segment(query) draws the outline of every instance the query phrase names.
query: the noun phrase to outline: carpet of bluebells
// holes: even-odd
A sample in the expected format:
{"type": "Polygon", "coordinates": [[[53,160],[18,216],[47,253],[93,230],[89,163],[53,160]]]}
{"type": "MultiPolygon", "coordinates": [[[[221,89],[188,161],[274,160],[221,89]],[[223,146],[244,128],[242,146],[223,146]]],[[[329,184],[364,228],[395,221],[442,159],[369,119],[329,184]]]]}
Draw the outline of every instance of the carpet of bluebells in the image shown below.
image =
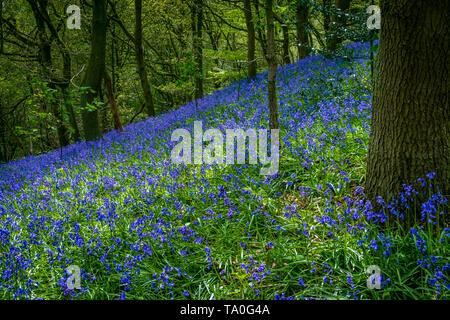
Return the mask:
{"type": "Polygon", "coordinates": [[[112,132],[95,142],[87,144],[82,142],[64,148],[62,159],[57,151],[0,165],[0,299],[442,299],[448,299],[450,291],[449,203],[433,186],[433,172],[419,181],[424,188],[418,191],[409,186],[390,204],[378,198],[377,211],[364,197],[363,186],[370,125],[371,89],[367,58],[368,44],[352,44],[347,47],[347,57],[332,60],[316,55],[279,69],[278,78],[281,147],[280,172],[268,178],[259,174],[260,165],[173,165],[169,156],[174,145],[169,139],[176,128],[193,129],[193,121],[202,120],[204,129],[269,128],[265,72],[252,81],[243,80],[172,112],[128,126],[124,133],[112,132]],[[67,281],[71,274],[67,269],[71,264],[81,268],[81,289],[70,289],[67,281]],[[409,228],[400,226],[412,207],[421,209],[409,228]],[[417,206],[412,206],[419,192],[425,192],[427,201],[417,206]],[[369,266],[378,266],[381,276],[367,274],[369,266]]]}

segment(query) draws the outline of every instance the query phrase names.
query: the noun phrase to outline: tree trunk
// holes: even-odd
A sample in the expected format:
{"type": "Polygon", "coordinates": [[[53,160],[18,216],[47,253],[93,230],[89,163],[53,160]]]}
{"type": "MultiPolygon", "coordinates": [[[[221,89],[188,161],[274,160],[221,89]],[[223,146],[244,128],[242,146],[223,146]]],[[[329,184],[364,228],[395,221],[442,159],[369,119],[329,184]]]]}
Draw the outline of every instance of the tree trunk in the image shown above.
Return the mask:
{"type": "Polygon", "coordinates": [[[283,41],[283,61],[284,65],[290,64],[290,56],[289,49],[290,45],[289,36],[289,29],[287,24],[283,24],[285,25],[282,25],[283,41]]]}
{"type": "Polygon", "coordinates": [[[450,196],[450,137],[449,76],[450,56],[449,21],[450,1],[384,0],[381,4],[382,19],[380,44],[378,56],[379,70],[376,76],[372,112],[372,127],[369,148],[366,183],[366,193],[373,204],[377,196],[381,196],[388,202],[402,190],[402,184],[417,185],[417,178],[424,178],[431,172],[437,173],[433,184],[439,187],[444,195],[450,196]]]}
{"type": "Polygon", "coordinates": [[[268,94],[270,117],[270,125],[271,129],[279,129],[278,117],[277,96],[276,87],[277,65],[275,47],[275,30],[274,25],[273,4],[273,0],[266,0],[267,31],[267,56],[266,58],[269,66],[268,77],[268,94]]]}
{"type": "MultiPolygon", "coordinates": [[[[0,5],[0,54],[3,54],[4,50],[4,40],[3,23],[3,5],[0,5]]],[[[3,4],[3,2],[0,3],[3,4]]]]}
{"type": "Polygon", "coordinates": [[[94,0],[93,5],[92,30],[91,47],[90,59],[82,82],[82,86],[91,88],[89,92],[84,92],[81,97],[82,117],[85,136],[86,140],[89,141],[96,139],[101,135],[99,123],[98,110],[87,110],[87,104],[92,104],[99,91],[105,68],[106,35],[107,31],[106,0],[94,0]]]}
{"type": "Polygon", "coordinates": [[[135,27],[135,46],[137,65],[137,70],[141,81],[141,85],[143,90],[146,109],[149,117],[155,116],[155,109],[150,84],[148,79],[148,75],[145,67],[144,56],[144,52],[142,40],[142,0],[135,0],[135,20],[136,18],[135,27]]]}
{"type": "Polygon", "coordinates": [[[72,71],[71,72],[72,66],[72,62],[70,54],[67,49],[68,48],[64,48],[61,52],[63,59],[63,82],[60,86],[66,111],[68,113],[70,124],[73,130],[73,137],[75,141],[78,141],[81,137],[78,125],[76,119],[75,111],[74,110],[72,100],[70,96],[70,83],[72,71]]]}
{"type": "Polygon", "coordinates": [[[259,4],[259,0],[254,0],[255,11],[257,15],[258,21],[257,28],[259,39],[260,45],[264,56],[267,56],[267,41],[264,34],[264,25],[262,24],[262,20],[260,14],[259,4]]]}
{"type": "Polygon", "coordinates": [[[248,53],[247,57],[248,63],[247,61],[248,67],[248,77],[251,79],[256,77],[257,69],[257,64],[255,60],[255,51],[256,45],[255,40],[255,30],[253,21],[252,8],[250,0],[244,0],[244,10],[246,23],[248,34],[247,41],[248,49],[247,53],[248,53]]]}
{"type": "Polygon", "coordinates": [[[331,51],[335,51],[339,45],[343,40],[342,36],[339,34],[341,30],[339,30],[346,27],[346,21],[345,14],[348,10],[350,8],[350,4],[351,0],[335,0],[335,7],[340,11],[339,16],[335,15],[332,15],[331,19],[334,24],[334,31],[329,40],[328,45],[328,49],[331,51]]]}
{"type": "Polygon", "coordinates": [[[192,18],[193,36],[193,47],[195,64],[196,68],[195,75],[195,91],[194,95],[195,101],[203,97],[203,33],[203,0],[195,0],[193,6],[192,18]]]}
{"type": "MultiPolygon", "coordinates": [[[[329,11],[330,7],[329,0],[323,0],[323,9],[324,13],[323,14],[324,22],[324,27],[325,35],[328,36],[330,21],[330,15],[328,11],[329,11]]],[[[328,40],[327,41],[328,43],[328,40]]]]}
{"type": "MultiPolygon", "coordinates": [[[[47,34],[44,17],[47,17],[47,1],[34,1],[28,0],[34,15],[39,37],[39,61],[43,70],[44,76],[49,88],[56,90],[58,84],[60,85],[59,81],[54,74],[54,69],[52,57],[52,41],[47,34]]],[[[69,145],[69,133],[67,127],[64,125],[63,120],[62,108],[58,104],[55,98],[54,101],[50,102],[51,112],[54,116],[57,122],[56,124],[58,141],[60,148],[69,145]]]]}
{"type": "Polygon", "coordinates": [[[296,16],[297,22],[297,36],[298,58],[299,60],[307,57],[310,51],[309,47],[310,47],[308,34],[307,30],[308,22],[309,10],[308,5],[304,4],[304,0],[297,0],[296,16]]]}
{"type": "Polygon", "coordinates": [[[104,76],[104,80],[106,92],[113,116],[114,128],[123,132],[124,130],[120,117],[118,109],[117,102],[114,95],[113,87],[111,78],[107,71],[105,69],[104,76]]]}

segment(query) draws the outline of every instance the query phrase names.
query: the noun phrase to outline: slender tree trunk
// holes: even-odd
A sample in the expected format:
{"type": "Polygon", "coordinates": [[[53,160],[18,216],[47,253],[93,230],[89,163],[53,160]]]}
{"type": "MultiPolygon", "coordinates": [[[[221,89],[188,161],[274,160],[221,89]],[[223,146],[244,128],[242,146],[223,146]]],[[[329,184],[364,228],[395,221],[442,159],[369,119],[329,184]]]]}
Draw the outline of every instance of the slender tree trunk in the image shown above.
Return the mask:
{"type": "Polygon", "coordinates": [[[284,65],[290,64],[290,54],[289,49],[290,45],[289,36],[289,29],[287,24],[283,24],[285,25],[282,25],[283,41],[283,61],[284,65]]]}
{"type": "Polygon", "coordinates": [[[348,10],[350,8],[350,4],[351,0],[335,0],[335,6],[340,12],[340,16],[333,15],[331,19],[335,23],[334,28],[334,33],[331,37],[328,43],[328,49],[331,51],[335,51],[339,45],[343,40],[340,34],[341,29],[345,28],[346,22],[345,14],[348,10]]]}
{"type": "Polygon", "coordinates": [[[297,24],[297,36],[298,58],[299,60],[304,58],[308,55],[310,51],[310,47],[308,34],[307,29],[308,24],[309,10],[308,5],[304,4],[304,0],[297,0],[296,14],[297,24]]]}
{"type": "Polygon", "coordinates": [[[266,0],[267,31],[267,56],[266,58],[269,66],[268,77],[268,94],[270,117],[270,125],[271,129],[279,129],[278,117],[277,96],[276,87],[277,65],[275,47],[275,30],[274,25],[273,4],[273,0],[266,0]]]}
{"type": "Polygon", "coordinates": [[[114,128],[123,132],[124,130],[120,117],[118,109],[117,102],[114,95],[113,87],[111,78],[108,72],[105,69],[104,76],[104,80],[106,92],[113,116],[114,128]]]}
{"type": "Polygon", "coordinates": [[[193,44],[194,58],[196,67],[195,78],[195,92],[194,97],[196,101],[202,97],[204,93],[203,90],[203,0],[194,0],[193,10],[192,15],[193,39],[193,44]]]}
{"type": "Polygon", "coordinates": [[[82,94],[81,101],[83,126],[86,140],[89,141],[96,139],[101,135],[99,123],[98,110],[94,110],[92,111],[87,109],[87,104],[92,104],[100,89],[105,67],[106,35],[107,31],[106,0],[94,0],[93,5],[92,30],[91,47],[90,59],[82,82],[82,87],[89,87],[90,91],[82,94]]]}
{"type": "Polygon", "coordinates": [[[247,58],[248,62],[248,77],[251,79],[256,77],[257,69],[257,64],[255,60],[255,48],[256,50],[255,29],[253,19],[252,8],[250,0],[244,0],[244,10],[247,29],[248,33],[247,42],[248,49],[247,54],[248,52],[247,58]]]}
{"type": "MultiPolygon", "coordinates": [[[[6,138],[6,122],[9,120],[5,118],[7,117],[6,116],[3,111],[3,106],[4,105],[0,104],[0,163],[6,162],[8,158],[8,154],[6,138]]],[[[1,20],[1,15],[0,18],[1,20]]]]}
{"type": "MultiPolygon", "coordinates": [[[[4,50],[4,40],[3,23],[3,5],[0,5],[0,54],[3,54],[4,50]]],[[[4,2],[0,2],[1,4],[4,2]]]]}
{"type": "MultiPolygon", "coordinates": [[[[217,56],[219,53],[219,48],[220,44],[219,43],[221,34],[220,32],[215,34],[214,33],[214,27],[212,23],[207,26],[206,32],[210,40],[210,42],[211,46],[217,56]]],[[[178,60],[179,60],[179,54],[171,35],[169,37],[173,49],[178,60]]],[[[217,68],[220,68],[221,64],[220,60],[218,58],[214,58],[214,63],[217,68]]],[[[214,81],[214,86],[216,90],[220,89],[220,81],[214,81]]],[[[171,108],[173,105],[173,96],[171,96],[171,108]]]]}
{"type": "MultiPolygon", "coordinates": [[[[44,17],[47,17],[47,2],[42,0],[38,1],[34,1],[28,0],[34,15],[38,32],[39,40],[39,61],[42,67],[46,82],[48,83],[48,87],[56,90],[58,85],[60,84],[58,79],[54,76],[54,69],[52,57],[52,41],[49,37],[46,30],[44,17]]],[[[50,102],[51,113],[53,114],[58,124],[56,124],[58,141],[60,147],[67,146],[69,143],[69,133],[67,128],[63,122],[62,108],[59,105],[55,98],[54,102],[50,102]]]]}
{"type": "Polygon", "coordinates": [[[150,85],[146,68],[145,69],[144,54],[144,50],[142,40],[142,0],[135,0],[135,37],[135,46],[137,65],[137,70],[141,81],[141,85],[143,90],[146,109],[149,117],[155,116],[155,109],[150,85]]]}
{"type": "Polygon", "coordinates": [[[397,196],[402,189],[403,184],[416,185],[418,178],[424,178],[431,172],[437,173],[433,184],[439,187],[444,195],[450,196],[450,131],[449,80],[450,52],[449,26],[450,1],[382,0],[380,4],[382,14],[381,37],[378,55],[379,70],[376,75],[372,113],[372,127],[369,148],[366,183],[366,192],[369,199],[375,202],[377,196],[381,196],[387,201],[397,196]]]}
{"type": "Polygon", "coordinates": [[[68,85],[66,86],[62,86],[61,88],[63,92],[63,98],[66,110],[68,113],[70,124],[73,130],[73,138],[76,142],[77,141],[79,140],[81,136],[79,128],[77,121],[75,112],[73,108],[72,100],[70,96],[70,90],[68,85]]]}
{"type": "Polygon", "coordinates": [[[262,23],[260,12],[259,0],[253,0],[254,5],[255,7],[255,11],[257,15],[258,21],[258,25],[257,29],[259,38],[260,45],[264,56],[267,56],[267,40],[265,37],[264,26],[262,23]]]}
{"type": "Polygon", "coordinates": [[[73,130],[73,137],[75,141],[78,141],[81,136],[77,122],[75,112],[73,106],[72,100],[70,96],[70,83],[72,71],[71,72],[72,66],[72,62],[70,54],[66,48],[63,48],[61,53],[63,58],[63,82],[60,86],[62,92],[64,104],[67,113],[68,113],[70,124],[73,130]]]}
{"type": "MultiPolygon", "coordinates": [[[[331,20],[329,12],[328,12],[330,8],[330,0],[323,0],[323,11],[324,11],[323,15],[324,21],[323,20],[324,26],[325,35],[328,36],[330,21],[331,20]]],[[[328,40],[327,41],[328,43],[328,40]]]]}

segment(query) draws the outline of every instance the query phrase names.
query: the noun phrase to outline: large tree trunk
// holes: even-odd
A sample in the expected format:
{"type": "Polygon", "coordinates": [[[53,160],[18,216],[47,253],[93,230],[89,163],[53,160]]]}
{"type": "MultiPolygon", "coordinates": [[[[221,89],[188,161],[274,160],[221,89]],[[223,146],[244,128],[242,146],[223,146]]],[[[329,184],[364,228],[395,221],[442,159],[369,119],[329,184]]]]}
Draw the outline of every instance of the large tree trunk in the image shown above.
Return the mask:
{"type": "Polygon", "coordinates": [[[248,62],[248,78],[255,78],[257,71],[257,64],[255,60],[255,48],[256,50],[255,30],[253,20],[251,1],[249,0],[244,0],[244,8],[245,18],[248,34],[247,41],[248,49],[247,54],[248,52],[247,58],[248,62]]]}
{"type": "Polygon", "coordinates": [[[82,82],[82,87],[89,87],[91,90],[82,94],[81,101],[83,126],[86,140],[88,141],[96,139],[101,135],[99,123],[98,110],[87,110],[87,104],[92,104],[99,91],[105,68],[106,35],[107,31],[106,4],[106,0],[94,0],[93,5],[92,30],[91,47],[90,59],[82,82]]]}
{"type": "Polygon", "coordinates": [[[266,58],[269,66],[268,77],[268,94],[270,117],[270,125],[271,129],[279,129],[278,117],[277,96],[276,87],[277,65],[275,47],[275,30],[274,25],[273,4],[273,0],[266,0],[267,31],[267,56],[266,58]]]}
{"type": "Polygon", "coordinates": [[[141,85],[143,90],[146,109],[149,117],[155,116],[155,109],[150,85],[146,68],[145,67],[144,56],[144,52],[142,38],[142,0],[135,0],[135,39],[135,46],[137,65],[137,70],[141,81],[141,85]]]}
{"type": "Polygon", "coordinates": [[[333,34],[330,38],[328,42],[328,49],[331,51],[335,51],[339,45],[343,40],[339,33],[341,29],[345,28],[346,24],[346,19],[345,15],[349,8],[350,8],[350,4],[351,0],[335,0],[335,7],[339,10],[340,14],[339,15],[332,15],[331,19],[334,23],[333,34]]]}
{"type": "Polygon", "coordinates": [[[307,29],[308,24],[309,8],[305,3],[304,5],[304,0],[297,0],[296,14],[297,24],[297,36],[298,58],[299,60],[304,58],[309,55],[310,50],[309,39],[307,29]]]}
{"type": "Polygon", "coordinates": [[[195,90],[194,97],[196,100],[203,97],[203,37],[203,0],[195,0],[194,2],[192,15],[193,43],[194,58],[196,67],[195,78],[195,90]]]}
{"type": "Polygon", "coordinates": [[[425,178],[428,173],[435,172],[436,176],[434,183],[446,195],[450,195],[450,136],[449,77],[450,55],[449,23],[450,1],[384,0],[381,4],[382,19],[381,30],[381,37],[378,56],[379,70],[376,77],[372,113],[372,127],[369,148],[366,185],[366,192],[370,200],[375,201],[377,196],[381,196],[388,201],[397,195],[402,189],[402,184],[415,185],[418,178],[425,178]]]}

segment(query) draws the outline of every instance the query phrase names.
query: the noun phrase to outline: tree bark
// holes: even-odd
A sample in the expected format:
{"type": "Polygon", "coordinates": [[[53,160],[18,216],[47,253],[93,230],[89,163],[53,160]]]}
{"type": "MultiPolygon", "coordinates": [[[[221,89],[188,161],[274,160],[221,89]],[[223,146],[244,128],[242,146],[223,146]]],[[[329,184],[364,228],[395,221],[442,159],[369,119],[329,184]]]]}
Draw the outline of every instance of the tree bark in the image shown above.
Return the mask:
{"type": "Polygon", "coordinates": [[[110,106],[113,118],[114,126],[115,129],[123,132],[124,130],[120,117],[118,109],[117,102],[114,95],[113,86],[111,78],[107,70],[105,70],[104,75],[104,80],[106,92],[110,106]]]}
{"type": "Polygon", "coordinates": [[[137,70],[141,81],[141,85],[143,90],[146,109],[149,117],[155,116],[155,110],[153,98],[146,68],[145,69],[144,55],[144,51],[142,39],[142,0],[135,0],[135,34],[134,38],[135,42],[135,46],[137,65],[137,70]]]}
{"type": "Polygon", "coordinates": [[[297,0],[296,14],[297,24],[297,36],[298,58],[299,60],[307,57],[310,52],[309,46],[310,47],[308,34],[307,29],[308,24],[309,8],[304,2],[304,0],[297,0]]]}
{"type": "Polygon", "coordinates": [[[385,0],[380,2],[382,15],[381,34],[378,56],[379,70],[376,76],[372,112],[372,127],[369,147],[366,182],[366,194],[374,204],[377,196],[382,196],[387,202],[397,196],[402,189],[403,184],[416,185],[418,178],[424,178],[431,172],[437,173],[433,184],[439,187],[444,195],[450,196],[450,136],[449,77],[450,55],[449,23],[450,1],[385,0]]]}
{"type": "Polygon", "coordinates": [[[247,53],[248,74],[248,78],[252,79],[256,77],[257,69],[257,64],[255,60],[255,48],[256,50],[255,29],[253,19],[252,8],[250,0],[244,0],[244,10],[247,29],[248,33],[247,42],[248,49],[247,53]]]}
{"type": "Polygon", "coordinates": [[[91,111],[86,109],[87,104],[92,104],[100,89],[105,67],[106,35],[107,31],[106,0],[94,0],[93,5],[92,30],[91,47],[90,59],[81,86],[90,88],[89,92],[84,92],[81,97],[82,114],[83,126],[86,140],[89,141],[96,139],[101,135],[99,123],[98,110],[91,111]]]}
{"type": "Polygon", "coordinates": [[[279,129],[278,116],[277,97],[276,86],[277,66],[277,62],[275,48],[275,30],[274,25],[273,4],[273,0],[266,0],[267,31],[267,56],[266,58],[269,66],[268,77],[268,94],[270,117],[270,125],[271,129],[279,129]]]}

